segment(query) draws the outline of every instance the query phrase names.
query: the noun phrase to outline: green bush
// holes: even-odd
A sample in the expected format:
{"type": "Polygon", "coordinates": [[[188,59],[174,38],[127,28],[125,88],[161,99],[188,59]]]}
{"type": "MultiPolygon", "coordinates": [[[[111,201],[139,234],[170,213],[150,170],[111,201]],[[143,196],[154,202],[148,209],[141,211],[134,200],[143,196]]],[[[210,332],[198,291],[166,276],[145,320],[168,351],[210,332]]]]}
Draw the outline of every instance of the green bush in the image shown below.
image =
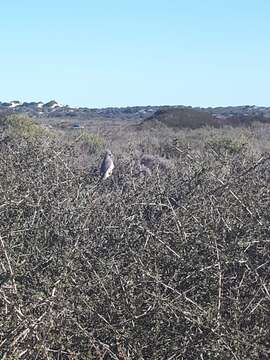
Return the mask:
{"type": "Polygon", "coordinates": [[[231,155],[239,153],[243,148],[246,144],[245,142],[238,141],[228,138],[223,137],[221,138],[214,138],[206,142],[206,145],[211,147],[217,154],[229,154],[231,155]]]}
{"type": "Polygon", "coordinates": [[[103,149],[105,145],[105,141],[102,137],[97,134],[92,133],[84,131],[80,134],[79,138],[79,142],[85,147],[86,147],[90,154],[91,153],[96,153],[103,149]]]}
{"type": "Polygon", "coordinates": [[[26,115],[24,115],[12,114],[1,119],[1,123],[2,127],[4,127],[8,135],[13,136],[21,137],[27,139],[33,139],[49,134],[49,131],[45,128],[26,115]]]}

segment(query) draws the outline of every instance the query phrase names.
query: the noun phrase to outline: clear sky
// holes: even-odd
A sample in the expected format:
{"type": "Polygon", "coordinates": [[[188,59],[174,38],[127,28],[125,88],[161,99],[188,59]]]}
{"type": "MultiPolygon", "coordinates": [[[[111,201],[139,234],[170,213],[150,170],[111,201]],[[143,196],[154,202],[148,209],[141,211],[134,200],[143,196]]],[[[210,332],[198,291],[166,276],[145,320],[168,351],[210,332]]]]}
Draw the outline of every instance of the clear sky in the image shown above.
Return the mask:
{"type": "Polygon", "coordinates": [[[54,99],[64,104],[93,107],[176,104],[199,106],[235,105],[250,104],[270,106],[270,0],[87,0],[8,0],[1,0],[0,41],[0,101],[20,100],[25,101],[47,101],[54,99]]]}

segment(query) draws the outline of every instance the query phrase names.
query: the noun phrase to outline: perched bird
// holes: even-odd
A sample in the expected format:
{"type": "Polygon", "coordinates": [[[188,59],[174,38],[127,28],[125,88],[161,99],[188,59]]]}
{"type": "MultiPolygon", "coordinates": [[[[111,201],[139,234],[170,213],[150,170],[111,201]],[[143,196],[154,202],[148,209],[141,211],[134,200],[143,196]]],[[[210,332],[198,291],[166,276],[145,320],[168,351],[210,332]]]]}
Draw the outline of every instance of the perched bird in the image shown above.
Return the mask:
{"type": "Polygon", "coordinates": [[[139,163],[139,175],[147,176],[151,176],[152,174],[152,173],[149,167],[148,167],[144,164],[142,163],[143,162],[139,163]]]}
{"type": "Polygon", "coordinates": [[[102,180],[104,180],[113,174],[112,173],[112,172],[114,168],[113,156],[110,150],[107,150],[106,152],[103,160],[100,167],[100,173],[102,180]]]}
{"type": "Polygon", "coordinates": [[[139,174],[145,176],[150,176],[156,172],[165,172],[173,166],[169,160],[162,157],[144,154],[140,157],[139,164],[139,174]]]}

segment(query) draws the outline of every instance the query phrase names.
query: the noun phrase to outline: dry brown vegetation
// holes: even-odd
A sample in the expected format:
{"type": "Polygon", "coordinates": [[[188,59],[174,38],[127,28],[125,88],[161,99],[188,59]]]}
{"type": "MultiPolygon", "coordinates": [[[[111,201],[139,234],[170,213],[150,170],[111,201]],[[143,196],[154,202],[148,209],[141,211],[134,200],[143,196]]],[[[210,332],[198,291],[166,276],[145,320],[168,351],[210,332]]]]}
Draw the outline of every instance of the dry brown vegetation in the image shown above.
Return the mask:
{"type": "Polygon", "coordinates": [[[49,133],[25,136],[7,127],[2,129],[0,148],[0,351],[2,359],[187,359],[233,359],[238,360],[269,359],[270,279],[269,273],[270,251],[269,172],[270,126],[258,124],[246,129],[213,129],[209,128],[174,132],[164,129],[162,133],[155,130],[136,133],[134,129],[127,127],[106,132],[106,123],[96,136],[105,137],[96,148],[86,136],[49,133]],[[97,167],[104,148],[109,145],[117,158],[114,176],[103,182],[99,181],[97,167]],[[156,166],[151,177],[138,176],[137,160],[143,153],[172,164],[163,168],[156,166]],[[119,143],[120,132],[125,135],[119,143]]]}

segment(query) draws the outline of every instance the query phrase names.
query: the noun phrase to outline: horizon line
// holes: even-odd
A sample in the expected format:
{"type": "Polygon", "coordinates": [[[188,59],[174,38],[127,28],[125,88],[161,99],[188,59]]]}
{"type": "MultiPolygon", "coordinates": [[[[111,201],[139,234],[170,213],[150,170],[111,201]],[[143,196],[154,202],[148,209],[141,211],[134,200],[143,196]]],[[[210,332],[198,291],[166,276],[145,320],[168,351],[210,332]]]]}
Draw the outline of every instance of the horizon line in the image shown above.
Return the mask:
{"type": "Polygon", "coordinates": [[[47,101],[37,100],[31,100],[27,101],[23,100],[19,100],[15,99],[17,100],[3,100],[5,101],[0,100],[0,103],[5,103],[20,102],[21,104],[28,103],[40,103],[40,102],[44,104],[54,101],[58,103],[59,105],[63,106],[67,106],[73,108],[82,108],[97,109],[114,108],[118,108],[141,107],[176,107],[181,106],[185,107],[200,108],[206,109],[207,108],[232,107],[246,107],[244,106],[253,107],[270,107],[270,105],[266,105],[250,104],[244,103],[246,104],[240,104],[234,105],[230,104],[222,105],[205,105],[175,104],[171,103],[163,104],[148,104],[144,105],[140,104],[134,105],[102,105],[98,106],[88,105],[72,105],[53,99],[47,101]]]}

